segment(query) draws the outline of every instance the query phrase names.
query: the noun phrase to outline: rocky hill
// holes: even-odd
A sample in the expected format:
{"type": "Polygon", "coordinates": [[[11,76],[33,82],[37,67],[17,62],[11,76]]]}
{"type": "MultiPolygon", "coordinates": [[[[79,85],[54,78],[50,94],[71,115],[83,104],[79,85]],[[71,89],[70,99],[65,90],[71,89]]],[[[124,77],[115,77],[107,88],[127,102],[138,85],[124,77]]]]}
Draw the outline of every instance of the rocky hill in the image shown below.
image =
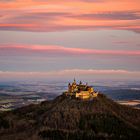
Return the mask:
{"type": "Polygon", "coordinates": [[[89,140],[96,139],[100,140],[105,139],[105,140],[112,139],[133,139],[135,140],[140,139],[140,110],[131,108],[132,107],[120,105],[116,103],[102,94],[98,94],[100,95],[92,100],[81,100],[73,99],[64,95],[59,96],[55,99],[51,101],[45,101],[40,104],[36,105],[31,105],[17,109],[13,111],[0,113],[0,140],[60,140],[89,140]]]}

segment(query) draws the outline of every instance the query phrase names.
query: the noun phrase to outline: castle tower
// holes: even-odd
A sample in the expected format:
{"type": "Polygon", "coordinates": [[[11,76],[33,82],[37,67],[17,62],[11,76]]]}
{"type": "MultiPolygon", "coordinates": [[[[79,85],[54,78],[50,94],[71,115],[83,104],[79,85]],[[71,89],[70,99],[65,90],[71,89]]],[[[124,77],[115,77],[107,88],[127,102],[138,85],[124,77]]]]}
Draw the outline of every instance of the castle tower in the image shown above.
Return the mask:
{"type": "Polygon", "coordinates": [[[72,84],[73,87],[76,87],[77,84],[76,83],[75,77],[74,80],[72,84]]]}
{"type": "Polygon", "coordinates": [[[72,87],[72,92],[78,91],[77,90],[77,86],[75,78],[74,79],[74,80],[71,87],[72,87]]]}
{"type": "Polygon", "coordinates": [[[72,83],[76,84],[76,81],[74,77],[74,82],[72,83]]]}
{"type": "Polygon", "coordinates": [[[68,87],[68,91],[70,94],[71,90],[71,84],[69,82],[68,87]]]}

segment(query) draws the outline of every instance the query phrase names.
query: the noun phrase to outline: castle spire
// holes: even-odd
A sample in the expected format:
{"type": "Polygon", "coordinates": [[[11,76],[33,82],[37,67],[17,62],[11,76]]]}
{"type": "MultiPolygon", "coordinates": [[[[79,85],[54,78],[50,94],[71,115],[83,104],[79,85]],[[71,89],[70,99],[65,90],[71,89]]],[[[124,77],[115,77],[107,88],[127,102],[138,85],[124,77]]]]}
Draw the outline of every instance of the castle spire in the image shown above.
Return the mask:
{"type": "Polygon", "coordinates": [[[76,86],[76,81],[74,77],[73,85],[74,83],[76,86]]]}

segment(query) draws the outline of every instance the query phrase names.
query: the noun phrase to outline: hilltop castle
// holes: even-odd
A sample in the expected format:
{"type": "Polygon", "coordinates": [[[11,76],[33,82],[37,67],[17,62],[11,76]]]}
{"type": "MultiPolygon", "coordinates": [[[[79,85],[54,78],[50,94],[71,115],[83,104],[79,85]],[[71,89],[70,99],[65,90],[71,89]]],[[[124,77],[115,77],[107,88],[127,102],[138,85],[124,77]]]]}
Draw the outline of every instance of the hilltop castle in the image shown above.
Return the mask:
{"type": "Polygon", "coordinates": [[[93,88],[90,86],[87,85],[89,84],[84,84],[86,85],[82,84],[81,80],[79,84],[77,84],[75,78],[72,84],[70,82],[68,85],[68,91],[67,91],[64,93],[68,96],[70,96],[81,99],[88,99],[93,98],[98,96],[98,92],[95,92],[93,88]]]}

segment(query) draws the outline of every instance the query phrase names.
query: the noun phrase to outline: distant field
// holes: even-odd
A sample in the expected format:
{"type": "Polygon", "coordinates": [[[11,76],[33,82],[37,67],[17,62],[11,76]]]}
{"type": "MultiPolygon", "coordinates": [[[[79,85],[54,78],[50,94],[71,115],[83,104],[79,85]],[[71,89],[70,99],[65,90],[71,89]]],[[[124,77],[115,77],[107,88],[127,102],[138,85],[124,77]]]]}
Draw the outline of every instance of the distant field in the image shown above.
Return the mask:
{"type": "MultiPolygon", "coordinates": [[[[63,91],[67,90],[67,83],[50,83],[36,83],[30,84],[26,83],[10,83],[6,84],[0,84],[0,109],[5,110],[7,110],[11,107],[7,108],[6,107],[11,105],[12,103],[12,108],[16,108],[27,105],[33,103],[38,103],[44,100],[51,100],[55,98],[57,96],[61,94],[62,94],[63,91]],[[3,105],[7,106],[4,108],[1,106],[3,105]]],[[[109,86],[109,84],[107,85],[101,85],[103,84],[97,85],[99,84],[92,85],[92,82],[91,84],[97,92],[98,91],[99,91],[105,94],[109,97],[118,102],[122,104],[128,104],[139,107],[140,106],[140,102],[135,102],[133,101],[140,100],[140,86],[138,85],[115,85],[109,86]]]]}

